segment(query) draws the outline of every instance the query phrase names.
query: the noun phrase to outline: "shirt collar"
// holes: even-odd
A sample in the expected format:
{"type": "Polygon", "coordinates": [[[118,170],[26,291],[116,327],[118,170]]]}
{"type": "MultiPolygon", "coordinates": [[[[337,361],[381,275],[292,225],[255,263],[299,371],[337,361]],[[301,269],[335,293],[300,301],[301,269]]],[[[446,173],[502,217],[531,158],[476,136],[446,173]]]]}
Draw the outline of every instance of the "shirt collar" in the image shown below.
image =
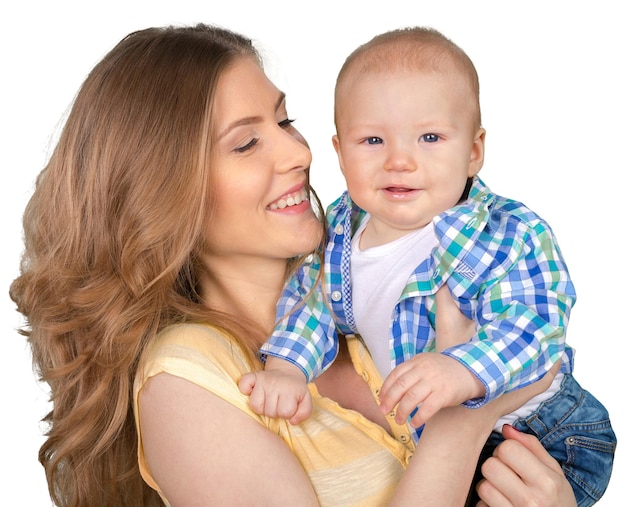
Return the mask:
{"type": "Polygon", "coordinates": [[[475,176],[467,200],[448,210],[433,219],[435,233],[439,242],[432,255],[417,267],[410,279],[401,297],[406,297],[419,293],[424,295],[429,294],[434,294],[448,279],[468,252],[473,248],[478,238],[489,222],[490,208],[494,200],[495,196],[479,177],[475,176]]]}

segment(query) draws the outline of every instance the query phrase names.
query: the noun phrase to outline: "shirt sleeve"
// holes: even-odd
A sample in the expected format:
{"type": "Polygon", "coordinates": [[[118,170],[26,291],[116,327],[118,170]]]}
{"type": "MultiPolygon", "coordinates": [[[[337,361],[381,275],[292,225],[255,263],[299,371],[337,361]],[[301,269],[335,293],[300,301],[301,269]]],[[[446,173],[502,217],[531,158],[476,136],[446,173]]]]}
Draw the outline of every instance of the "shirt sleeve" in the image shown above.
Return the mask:
{"type": "Polygon", "coordinates": [[[337,330],[330,311],[324,300],[320,274],[320,260],[316,256],[312,262],[304,265],[288,281],[277,305],[277,324],[270,338],[262,346],[260,352],[261,358],[269,355],[281,358],[294,364],[302,370],[309,382],[321,374],[334,360],[338,352],[337,330]]]}
{"type": "Polygon", "coordinates": [[[494,262],[510,264],[501,277],[486,282],[478,297],[476,313],[477,331],[470,341],[448,349],[443,353],[460,361],[478,377],[486,387],[486,397],[467,401],[466,406],[477,407],[506,392],[523,387],[543,377],[562,356],[565,348],[565,333],[571,309],[576,299],[575,290],[555,239],[547,225],[540,221],[527,231],[517,255],[513,259],[509,250],[506,262],[496,254],[494,262]]]}

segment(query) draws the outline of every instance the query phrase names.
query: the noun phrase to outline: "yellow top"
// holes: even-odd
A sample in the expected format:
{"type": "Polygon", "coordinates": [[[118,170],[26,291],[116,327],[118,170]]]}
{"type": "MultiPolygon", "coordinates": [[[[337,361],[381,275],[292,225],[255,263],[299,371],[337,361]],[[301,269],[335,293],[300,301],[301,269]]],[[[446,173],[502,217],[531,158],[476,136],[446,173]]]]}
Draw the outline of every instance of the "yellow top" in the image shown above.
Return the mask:
{"type": "MultiPolygon", "coordinates": [[[[159,334],[143,355],[134,384],[134,409],[139,438],[139,466],[143,479],[159,493],[167,505],[167,501],[152,477],[143,453],[138,406],[138,393],[149,378],[163,372],[188,380],[218,396],[244,412],[266,428],[282,438],[299,460],[308,474],[322,506],[378,506],[386,504],[414,451],[414,447],[408,427],[391,424],[395,438],[357,412],[344,409],[332,400],[320,396],[314,385],[309,384],[313,400],[313,411],[310,418],[296,427],[283,420],[256,415],[248,406],[248,397],[240,393],[237,383],[242,374],[252,369],[241,350],[222,332],[210,326],[197,324],[182,324],[168,327],[159,334]]],[[[348,346],[356,370],[369,384],[374,394],[379,391],[381,380],[368,353],[356,337],[348,337],[348,346]]]]}

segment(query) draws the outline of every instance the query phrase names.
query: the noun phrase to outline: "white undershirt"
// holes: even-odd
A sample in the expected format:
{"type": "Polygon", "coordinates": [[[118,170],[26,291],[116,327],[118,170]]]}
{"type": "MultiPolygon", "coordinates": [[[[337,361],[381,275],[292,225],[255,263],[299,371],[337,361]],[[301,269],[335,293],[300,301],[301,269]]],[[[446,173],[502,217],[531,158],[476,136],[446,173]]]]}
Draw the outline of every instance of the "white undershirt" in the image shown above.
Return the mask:
{"type": "Polygon", "coordinates": [[[432,223],[419,230],[411,232],[392,242],[363,250],[359,246],[362,233],[368,223],[366,218],[355,234],[352,242],[351,265],[352,299],[354,316],[357,328],[371,354],[373,360],[383,379],[391,372],[391,355],[390,330],[393,310],[399,299],[410,275],[421,262],[429,256],[436,243],[436,239],[432,223]]]}

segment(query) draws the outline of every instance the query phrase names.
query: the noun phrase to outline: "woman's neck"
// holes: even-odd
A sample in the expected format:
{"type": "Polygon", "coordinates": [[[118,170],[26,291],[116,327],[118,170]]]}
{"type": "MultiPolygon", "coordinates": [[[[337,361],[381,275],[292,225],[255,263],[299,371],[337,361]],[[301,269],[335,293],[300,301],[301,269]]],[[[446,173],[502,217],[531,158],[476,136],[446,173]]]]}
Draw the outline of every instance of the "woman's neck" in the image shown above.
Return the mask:
{"type": "Polygon", "coordinates": [[[286,268],[286,261],[278,259],[265,259],[261,261],[257,259],[229,257],[220,257],[207,258],[207,272],[200,282],[200,293],[207,306],[211,308],[228,314],[236,318],[244,317],[268,333],[274,327],[276,316],[276,303],[284,285],[286,268]]]}

